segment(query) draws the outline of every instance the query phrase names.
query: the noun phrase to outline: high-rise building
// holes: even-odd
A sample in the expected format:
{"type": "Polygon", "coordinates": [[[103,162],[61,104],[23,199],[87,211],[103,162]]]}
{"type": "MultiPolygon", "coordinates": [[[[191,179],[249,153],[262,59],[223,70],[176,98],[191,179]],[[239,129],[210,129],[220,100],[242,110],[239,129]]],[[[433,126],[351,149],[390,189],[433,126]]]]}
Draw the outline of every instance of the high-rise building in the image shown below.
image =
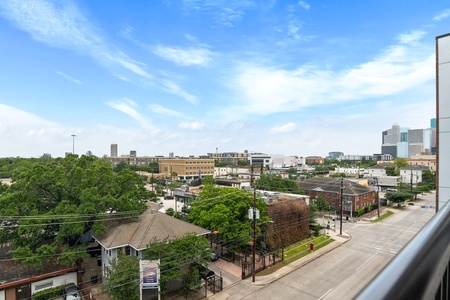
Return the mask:
{"type": "Polygon", "coordinates": [[[437,151],[436,155],[437,159],[437,184],[436,203],[438,208],[443,206],[450,198],[450,33],[436,37],[436,93],[437,97],[436,102],[436,130],[437,134],[436,145],[437,151]]]}
{"type": "Polygon", "coordinates": [[[111,157],[118,157],[118,145],[116,144],[111,144],[111,157]]]}
{"type": "Polygon", "coordinates": [[[382,151],[382,155],[390,154],[393,158],[407,158],[418,155],[429,154],[434,155],[436,150],[436,131],[434,128],[420,129],[403,128],[396,124],[394,124],[391,129],[382,132],[382,143],[381,149],[382,151]]]}

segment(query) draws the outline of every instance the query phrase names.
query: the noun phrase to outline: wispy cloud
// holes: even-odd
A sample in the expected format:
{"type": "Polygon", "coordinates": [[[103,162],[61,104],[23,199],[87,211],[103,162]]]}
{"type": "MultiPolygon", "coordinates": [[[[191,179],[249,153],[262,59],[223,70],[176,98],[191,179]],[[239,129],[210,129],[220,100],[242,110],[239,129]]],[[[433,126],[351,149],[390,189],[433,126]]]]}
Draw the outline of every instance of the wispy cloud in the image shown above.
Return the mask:
{"type": "Polygon", "coordinates": [[[148,79],[152,77],[135,62],[130,59],[123,53],[110,49],[86,18],[82,15],[76,6],[71,1],[65,1],[58,4],[50,1],[42,0],[38,0],[30,2],[24,2],[9,0],[0,2],[2,9],[2,14],[9,19],[20,29],[27,32],[36,40],[54,47],[62,48],[76,51],[92,57],[104,65],[119,65],[137,75],[148,79]]]}
{"type": "Polygon", "coordinates": [[[400,35],[398,39],[401,45],[402,44],[413,44],[419,41],[425,34],[426,36],[426,32],[422,30],[413,30],[413,31],[406,33],[400,35]]]}
{"type": "Polygon", "coordinates": [[[184,114],[173,110],[172,110],[161,105],[155,104],[151,104],[149,107],[152,112],[163,115],[180,118],[186,119],[189,117],[184,114]]]}
{"type": "Polygon", "coordinates": [[[298,4],[299,6],[307,10],[311,9],[310,8],[310,4],[304,1],[299,1],[298,4]]]}
{"type": "Polygon", "coordinates": [[[295,123],[291,122],[284,125],[275,127],[271,129],[270,129],[269,133],[272,134],[288,133],[294,131],[296,128],[297,127],[295,123]]]}
{"type": "Polygon", "coordinates": [[[154,50],[153,53],[180,66],[189,66],[193,65],[206,66],[210,62],[211,58],[212,52],[207,49],[201,48],[192,48],[192,47],[184,49],[182,48],[170,47],[161,45],[157,45],[154,50]]]}
{"type": "Polygon", "coordinates": [[[433,18],[434,21],[440,21],[449,17],[450,17],[450,9],[447,9],[443,10],[443,11],[439,13],[434,17],[433,18]]]}
{"type": "Polygon", "coordinates": [[[163,89],[169,92],[169,93],[177,95],[183,98],[187,101],[195,105],[198,101],[197,97],[183,90],[177,83],[167,80],[163,80],[162,82],[163,86],[163,89]]]}
{"type": "MultiPolygon", "coordinates": [[[[333,71],[330,67],[326,68],[319,66],[307,65],[301,66],[294,70],[288,70],[243,64],[237,73],[234,83],[238,90],[240,100],[237,104],[243,113],[254,113],[265,115],[278,112],[297,111],[307,107],[349,101],[361,100],[390,95],[394,95],[402,91],[418,87],[434,80],[435,74],[433,49],[421,46],[418,42],[423,33],[419,31],[402,35],[399,39],[400,43],[391,46],[371,61],[339,71],[333,71]]],[[[237,109],[232,106],[230,110],[237,109]]]]}
{"type": "Polygon", "coordinates": [[[138,106],[133,100],[129,99],[125,99],[120,101],[113,101],[106,103],[111,107],[117,110],[122,112],[130,117],[136,121],[140,126],[149,131],[153,134],[157,134],[161,131],[156,127],[144,116],[137,111],[138,106]]]}
{"type": "Polygon", "coordinates": [[[60,75],[60,76],[69,81],[76,84],[81,84],[81,81],[64,73],[60,71],[56,71],[56,74],[60,75]]]}
{"type": "Polygon", "coordinates": [[[198,121],[195,121],[191,122],[182,122],[177,126],[182,129],[199,130],[203,129],[205,125],[203,122],[198,121]]]}
{"type": "Polygon", "coordinates": [[[211,15],[217,24],[226,27],[234,27],[235,25],[243,20],[246,10],[255,8],[256,6],[255,1],[245,0],[231,0],[227,1],[219,0],[183,0],[183,5],[186,11],[193,11],[202,12],[211,15]]]}

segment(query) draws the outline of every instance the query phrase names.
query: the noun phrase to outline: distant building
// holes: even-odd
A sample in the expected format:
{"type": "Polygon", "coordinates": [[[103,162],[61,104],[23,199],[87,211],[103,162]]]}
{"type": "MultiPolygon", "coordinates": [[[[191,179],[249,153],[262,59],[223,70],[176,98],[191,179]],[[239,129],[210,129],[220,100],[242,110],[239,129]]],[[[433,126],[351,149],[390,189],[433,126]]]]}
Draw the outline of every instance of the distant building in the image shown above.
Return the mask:
{"type": "Polygon", "coordinates": [[[214,176],[214,160],[210,158],[197,158],[193,157],[185,158],[181,158],[177,157],[172,159],[168,158],[162,158],[158,160],[159,166],[159,170],[160,174],[164,174],[165,176],[170,177],[176,174],[177,179],[182,180],[198,179],[207,175],[214,176]]]}
{"type": "Polygon", "coordinates": [[[406,159],[407,163],[411,166],[420,166],[425,167],[430,170],[432,171],[436,171],[437,169],[437,165],[436,156],[434,155],[417,155],[406,159]]]}
{"type": "Polygon", "coordinates": [[[111,144],[111,157],[118,157],[118,145],[116,144],[111,144]]]}
{"type": "Polygon", "coordinates": [[[307,156],[309,157],[305,157],[305,163],[308,164],[323,164],[324,162],[324,158],[320,156],[307,156]]]}
{"type": "Polygon", "coordinates": [[[335,151],[333,152],[329,152],[328,157],[326,158],[331,159],[337,159],[342,156],[344,156],[344,153],[342,152],[335,151]]]}
{"type": "Polygon", "coordinates": [[[238,165],[238,161],[243,161],[247,162],[248,160],[249,154],[247,150],[244,150],[244,152],[226,152],[218,153],[220,152],[212,153],[208,153],[207,155],[211,158],[215,160],[215,161],[222,162],[232,165],[238,165]]]}
{"type": "Polygon", "coordinates": [[[400,180],[401,182],[406,184],[410,184],[414,187],[416,186],[423,181],[422,178],[423,171],[429,169],[423,166],[407,166],[409,167],[404,167],[400,168],[400,180]]]}
{"type": "Polygon", "coordinates": [[[432,127],[424,129],[419,129],[401,128],[398,124],[394,124],[391,129],[382,132],[382,142],[381,149],[383,155],[387,154],[391,155],[394,159],[398,157],[403,158],[407,158],[411,156],[425,154],[435,154],[436,148],[436,129],[432,127]]]}

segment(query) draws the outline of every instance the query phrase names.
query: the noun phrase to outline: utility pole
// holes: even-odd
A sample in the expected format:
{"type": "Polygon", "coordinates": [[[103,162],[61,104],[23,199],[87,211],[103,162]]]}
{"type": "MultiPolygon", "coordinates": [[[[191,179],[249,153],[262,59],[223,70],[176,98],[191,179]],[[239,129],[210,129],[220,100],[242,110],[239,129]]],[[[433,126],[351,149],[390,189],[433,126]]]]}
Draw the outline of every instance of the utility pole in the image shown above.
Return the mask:
{"type": "Polygon", "coordinates": [[[379,190],[379,186],[378,177],[374,178],[376,179],[377,194],[378,210],[378,218],[380,218],[380,203],[379,190]]]}
{"type": "Polygon", "coordinates": [[[344,184],[344,180],[341,176],[340,189],[340,235],[342,235],[343,217],[343,196],[344,184]]]}

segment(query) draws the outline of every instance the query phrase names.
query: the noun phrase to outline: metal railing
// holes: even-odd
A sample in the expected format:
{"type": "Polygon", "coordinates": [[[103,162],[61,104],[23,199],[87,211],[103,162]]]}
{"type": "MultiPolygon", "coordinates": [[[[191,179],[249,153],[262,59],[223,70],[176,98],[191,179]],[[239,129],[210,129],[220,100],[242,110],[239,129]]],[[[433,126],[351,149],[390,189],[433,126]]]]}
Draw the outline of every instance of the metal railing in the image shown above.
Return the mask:
{"type": "Polygon", "coordinates": [[[389,263],[361,293],[355,298],[359,300],[374,299],[405,299],[423,299],[450,300],[450,258],[450,201],[448,201],[395,257],[389,263]]]}

